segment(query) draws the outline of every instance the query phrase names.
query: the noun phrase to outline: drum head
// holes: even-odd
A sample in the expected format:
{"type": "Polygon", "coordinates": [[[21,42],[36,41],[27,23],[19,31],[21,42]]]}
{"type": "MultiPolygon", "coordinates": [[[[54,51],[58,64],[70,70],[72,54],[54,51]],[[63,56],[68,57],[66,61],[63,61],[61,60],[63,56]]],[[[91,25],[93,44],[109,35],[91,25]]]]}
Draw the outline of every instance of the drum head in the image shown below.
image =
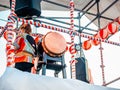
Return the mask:
{"type": "Polygon", "coordinates": [[[66,41],[64,37],[60,34],[56,32],[50,32],[48,33],[44,36],[42,41],[42,45],[46,53],[47,53],[52,56],[54,56],[58,55],[58,56],[64,53],[66,49],[66,41]]]}

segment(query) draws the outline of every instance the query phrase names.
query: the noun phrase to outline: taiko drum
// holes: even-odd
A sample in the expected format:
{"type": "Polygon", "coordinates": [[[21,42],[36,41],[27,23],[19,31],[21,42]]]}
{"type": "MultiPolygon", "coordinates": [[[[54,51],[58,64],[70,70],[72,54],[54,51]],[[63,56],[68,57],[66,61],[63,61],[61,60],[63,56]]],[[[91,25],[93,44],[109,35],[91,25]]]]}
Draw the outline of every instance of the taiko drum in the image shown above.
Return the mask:
{"type": "Polygon", "coordinates": [[[49,55],[53,57],[60,56],[62,56],[66,50],[66,46],[67,46],[65,38],[60,34],[56,32],[48,32],[47,34],[43,36],[42,42],[42,46],[45,52],[49,55]]]}

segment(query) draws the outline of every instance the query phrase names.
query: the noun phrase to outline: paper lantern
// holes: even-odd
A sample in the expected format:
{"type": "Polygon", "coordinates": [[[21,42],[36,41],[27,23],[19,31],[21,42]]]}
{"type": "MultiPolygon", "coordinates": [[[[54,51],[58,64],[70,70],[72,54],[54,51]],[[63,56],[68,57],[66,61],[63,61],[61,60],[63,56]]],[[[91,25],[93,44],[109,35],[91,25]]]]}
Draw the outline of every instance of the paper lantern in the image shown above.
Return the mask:
{"type": "Polygon", "coordinates": [[[107,29],[108,33],[113,34],[117,32],[118,31],[118,27],[117,24],[116,24],[112,22],[111,24],[110,22],[107,26],[107,29]]]}
{"type": "Polygon", "coordinates": [[[108,36],[108,31],[105,29],[101,29],[98,33],[100,38],[102,39],[106,39],[108,36]]]}
{"type": "Polygon", "coordinates": [[[69,47],[69,50],[70,54],[75,54],[77,52],[73,44],[69,47]]]}
{"type": "MultiPolygon", "coordinates": [[[[91,40],[92,44],[96,46],[100,44],[100,42],[96,40],[92,40],[92,42],[91,40]]],[[[99,37],[98,33],[97,35],[96,33],[93,37],[96,39],[100,38],[99,37]]]]}
{"type": "Polygon", "coordinates": [[[89,50],[92,46],[90,40],[86,40],[88,41],[84,41],[82,44],[82,48],[85,50],[89,50]]]}

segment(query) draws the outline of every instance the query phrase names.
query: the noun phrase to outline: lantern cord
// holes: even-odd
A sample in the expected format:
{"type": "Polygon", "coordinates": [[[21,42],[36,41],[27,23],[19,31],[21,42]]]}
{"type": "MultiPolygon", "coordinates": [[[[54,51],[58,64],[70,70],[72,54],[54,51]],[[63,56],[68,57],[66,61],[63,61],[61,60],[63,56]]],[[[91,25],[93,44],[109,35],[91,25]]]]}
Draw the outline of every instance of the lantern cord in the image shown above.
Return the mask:
{"type": "MultiPolygon", "coordinates": [[[[103,51],[102,42],[100,42],[100,49],[99,47],[100,51],[101,63],[100,68],[101,66],[102,72],[102,76],[103,84],[104,86],[106,82],[105,81],[105,76],[104,69],[105,65],[104,67],[103,56],[103,51]]],[[[100,30],[100,17],[99,4],[99,0],[98,0],[97,5],[97,9],[98,17],[98,27],[100,30]]],[[[96,1],[97,1],[97,0],[96,0],[96,1]]]]}
{"type": "Polygon", "coordinates": [[[70,27],[70,31],[71,43],[71,47],[72,49],[70,53],[71,53],[71,59],[70,64],[71,62],[70,66],[71,64],[71,77],[72,79],[76,79],[76,71],[75,64],[76,62],[75,57],[76,51],[75,53],[74,40],[74,36],[73,32],[75,31],[74,28],[74,1],[72,0],[70,0],[70,18],[71,16],[70,25],[71,23],[70,27]],[[72,54],[72,52],[73,52],[73,53],[72,54]]]}
{"type": "Polygon", "coordinates": [[[103,60],[103,54],[102,49],[103,51],[102,43],[100,43],[100,49],[99,47],[100,51],[101,61],[101,65],[100,66],[102,70],[102,74],[103,86],[106,84],[105,79],[105,75],[104,68],[105,66],[103,60]]]}

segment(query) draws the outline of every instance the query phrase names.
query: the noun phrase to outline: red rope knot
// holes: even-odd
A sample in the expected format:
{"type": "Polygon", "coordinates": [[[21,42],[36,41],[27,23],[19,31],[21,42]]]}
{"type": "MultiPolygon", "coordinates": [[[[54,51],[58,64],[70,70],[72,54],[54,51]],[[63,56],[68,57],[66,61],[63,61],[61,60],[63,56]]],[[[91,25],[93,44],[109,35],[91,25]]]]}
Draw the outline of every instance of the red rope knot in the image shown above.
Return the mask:
{"type": "Polygon", "coordinates": [[[71,0],[69,5],[71,5],[69,6],[74,8],[74,4],[73,0],[71,0]]]}
{"type": "Polygon", "coordinates": [[[71,60],[70,63],[71,66],[73,63],[77,63],[79,61],[75,60],[71,60]]]}

